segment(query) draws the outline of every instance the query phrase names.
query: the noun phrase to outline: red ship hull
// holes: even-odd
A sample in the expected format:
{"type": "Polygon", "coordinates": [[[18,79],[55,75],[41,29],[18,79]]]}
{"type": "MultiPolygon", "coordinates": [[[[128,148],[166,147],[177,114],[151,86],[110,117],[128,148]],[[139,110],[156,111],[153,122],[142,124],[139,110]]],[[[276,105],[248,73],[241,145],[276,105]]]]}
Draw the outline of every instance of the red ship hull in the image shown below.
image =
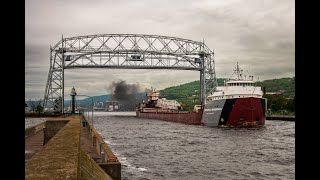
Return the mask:
{"type": "Polygon", "coordinates": [[[203,121],[204,125],[215,127],[257,127],[264,126],[265,122],[266,104],[267,103],[265,98],[260,98],[249,97],[245,98],[237,98],[216,100],[210,101],[205,105],[203,117],[203,121]]]}
{"type": "Polygon", "coordinates": [[[144,112],[136,111],[136,116],[140,118],[155,119],[173,122],[184,123],[184,124],[201,125],[202,123],[202,115],[203,115],[202,111],[196,112],[144,112]]]}
{"type": "Polygon", "coordinates": [[[261,103],[265,100],[262,98],[237,98],[235,102],[225,125],[231,127],[235,126],[240,127],[256,127],[263,126],[265,123],[265,103],[261,103]]]}

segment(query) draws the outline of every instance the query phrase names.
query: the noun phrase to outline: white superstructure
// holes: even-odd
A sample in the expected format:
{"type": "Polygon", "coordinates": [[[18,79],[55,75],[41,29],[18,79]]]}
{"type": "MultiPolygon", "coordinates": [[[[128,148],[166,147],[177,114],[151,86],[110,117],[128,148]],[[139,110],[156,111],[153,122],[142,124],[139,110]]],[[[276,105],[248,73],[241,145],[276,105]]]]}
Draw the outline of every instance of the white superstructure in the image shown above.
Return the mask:
{"type": "Polygon", "coordinates": [[[164,109],[172,109],[177,110],[182,107],[180,105],[176,100],[168,100],[165,98],[161,98],[163,99],[158,99],[156,105],[154,106],[164,109]]]}
{"type": "Polygon", "coordinates": [[[256,86],[252,76],[251,76],[247,79],[242,75],[242,71],[239,67],[238,62],[237,65],[232,76],[224,83],[224,86],[219,86],[215,89],[217,90],[207,97],[207,101],[214,100],[227,99],[234,98],[238,98],[253,97],[262,98],[263,92],[261,88],[256,86]]]}

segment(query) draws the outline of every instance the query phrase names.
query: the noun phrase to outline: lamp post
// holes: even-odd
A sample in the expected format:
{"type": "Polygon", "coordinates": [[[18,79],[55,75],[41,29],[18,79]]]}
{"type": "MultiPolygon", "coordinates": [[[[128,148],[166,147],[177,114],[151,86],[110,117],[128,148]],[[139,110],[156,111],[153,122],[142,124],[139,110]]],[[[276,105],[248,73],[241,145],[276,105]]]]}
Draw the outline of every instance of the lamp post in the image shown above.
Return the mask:
{"type": "Polygon", "coordinates": [[[270,107],[269,112],[271,118],[272,115],[272,108],[273,104],[270,104],[270,107]]]}
{"type": "Polygon", "coordinates": [[[71,90],[71,94],[70,94],[72,97],[72,112],[70,113],[74,114],[75,112],[75,97],[77,94],[75,89],[74,86],[71,90]]]}

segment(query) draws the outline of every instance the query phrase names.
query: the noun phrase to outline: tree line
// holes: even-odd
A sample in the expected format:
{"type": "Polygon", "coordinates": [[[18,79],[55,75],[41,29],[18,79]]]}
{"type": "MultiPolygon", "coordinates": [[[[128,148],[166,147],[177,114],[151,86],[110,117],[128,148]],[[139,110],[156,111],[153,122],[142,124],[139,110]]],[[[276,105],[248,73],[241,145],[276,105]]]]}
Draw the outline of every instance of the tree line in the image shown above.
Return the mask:
{"type": "Polygon", "coordinates": [[[29,112],[38,113],[40,115],[44,110],[44,108],[42,104],[43,104],[43,100],[42,99],[33,101],[30,98],[26,104],[25,102],[25,107],[29,107],[30,108],[29,112]]]}

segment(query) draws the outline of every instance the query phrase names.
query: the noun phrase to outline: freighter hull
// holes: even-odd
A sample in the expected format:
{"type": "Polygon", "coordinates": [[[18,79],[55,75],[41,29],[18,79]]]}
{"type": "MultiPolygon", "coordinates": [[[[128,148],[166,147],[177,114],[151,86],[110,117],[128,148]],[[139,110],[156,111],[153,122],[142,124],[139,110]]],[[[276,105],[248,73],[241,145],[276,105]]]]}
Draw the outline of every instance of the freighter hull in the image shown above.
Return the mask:
{"type": "Polygon", "coordinates": [[[265,98],[260,98],[249,97],[245,98],[240,98],[226,99],[214,100],[207,102],[204,109],[203,118],[203,125],[210,126],[214,127],[218,126],[237,127],[255,127],[264,126],[265,122],[266,104],[267,103],[265,98]]]}
{"type": "Polygon", "coordinates": [[[197,125],[201,125],[202,124],[201,119],[202,121],[202,115],[203,115],[202,111],[196,112],[144,112],[136,111],[136,116],[141,118],[154,119],[162,120],[166,121],[182,123],[187,124],[197,125]]]}

